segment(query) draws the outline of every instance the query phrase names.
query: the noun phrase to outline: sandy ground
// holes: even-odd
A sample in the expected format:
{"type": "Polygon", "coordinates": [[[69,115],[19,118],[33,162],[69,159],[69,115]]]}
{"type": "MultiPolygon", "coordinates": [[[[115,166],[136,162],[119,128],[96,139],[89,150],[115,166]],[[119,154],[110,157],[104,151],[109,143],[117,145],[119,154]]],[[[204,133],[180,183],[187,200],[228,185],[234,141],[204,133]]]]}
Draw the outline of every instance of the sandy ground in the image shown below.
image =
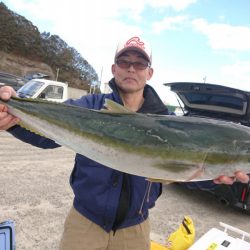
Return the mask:
{"type": "MultiPolygon", "coordinates": [[[[0,222],[9,219],[15,221],[16,239],[17,249],[34,250],[58,249],[58,246],[63,227],[64,220],[72,202],[73,195],[68,182],[74,159],[74,153],[66,148],[62,148],[54,150],[42,150],[21,142],[17,140],[5,132],[0,132],[0,222]]],[[[186,189],[180,186],[174,184],[165,186],[161,197],[158,201],[156,207],[151,210],[152,238],[162,243],[166,239],[167,235],[177,229],[182,220],[184,215],[188,215],[193,219],[196,230],[196,239],[213,227],[219,227],[219,221],[235,226],[245,231],[250,232],[250,216],[232,208],[223,206],[212,196],[206,193],[186,189]]]]}

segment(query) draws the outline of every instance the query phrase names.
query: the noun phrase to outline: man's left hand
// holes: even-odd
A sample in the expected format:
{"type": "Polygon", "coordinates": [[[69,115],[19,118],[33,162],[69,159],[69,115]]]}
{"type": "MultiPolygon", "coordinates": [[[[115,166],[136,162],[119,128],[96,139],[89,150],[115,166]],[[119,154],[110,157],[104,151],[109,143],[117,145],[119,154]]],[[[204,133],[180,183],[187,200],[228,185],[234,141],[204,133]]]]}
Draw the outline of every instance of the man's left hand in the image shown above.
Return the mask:
{"type": "Polygon", "coordinates": [[[220,176],[217,178],[213,180],[215,184],[226,184],[231,185],[236,181],[244,183],[248,183],[250,180],[250,176],[245,173],[241,171],[237,171],[236,173],[235,171],[235,175],[234,177],[224,176],[220,176]]]}

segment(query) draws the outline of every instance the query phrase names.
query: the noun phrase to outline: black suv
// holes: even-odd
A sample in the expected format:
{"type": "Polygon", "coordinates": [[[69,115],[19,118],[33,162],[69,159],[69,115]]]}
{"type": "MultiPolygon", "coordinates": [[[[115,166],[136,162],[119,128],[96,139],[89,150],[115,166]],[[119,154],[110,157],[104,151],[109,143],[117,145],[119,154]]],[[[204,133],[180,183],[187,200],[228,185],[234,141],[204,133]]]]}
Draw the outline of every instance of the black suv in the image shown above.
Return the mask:
{"type": "MultiPolygon", "coordinates": [[[[180,105],[182,115],[187,116],[205,117],[239,123],[246,126],[250,127],[250,92],[245,91],[220,85],[204,83],[184,82],[174,82],[163,84],[171,88],[169,89],[176,93],[184,105],[180,105]]],[[[246,212],[250,212],[250,183],[246,184],[239,183],[237,182],[232,185],[217,185],[212,182],[214,181],[202,181],[198,182],[190,182],[183,184],[192,189],[198,189],[211,192],[213,194],[224,204],[233,206],[245,210],[246,212]]],[[[250,166],[249,168],[249,174],[250,172],[250,166]]]]}

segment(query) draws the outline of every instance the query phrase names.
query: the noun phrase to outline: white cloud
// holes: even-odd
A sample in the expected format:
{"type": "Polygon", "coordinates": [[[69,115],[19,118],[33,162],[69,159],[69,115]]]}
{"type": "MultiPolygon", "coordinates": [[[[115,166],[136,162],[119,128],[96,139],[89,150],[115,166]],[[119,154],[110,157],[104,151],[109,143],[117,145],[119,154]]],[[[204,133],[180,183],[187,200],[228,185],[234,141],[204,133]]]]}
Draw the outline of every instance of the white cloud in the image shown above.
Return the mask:
{"type": "Polygon", "coordinates": [[[226,24],[210,24],[205,20],[201,18],[202,19],[196,19],[192,22],[194,29],[202,33],[208,37],[210,46],[214,49],[224,49],[240,51],[246,51],[250,50],[250,27],[240,26],[234,26],[226,24]]]}
{"type": "Polygon", "coordinates": [[[160,10],[170,8],[179,11],[185,9],[191,4],[195,3],[197,0],[125,0],[127,1],[109,0],[104,1],[98,0],[85,1],[77,0],[73,0],[69,1],[65,0],[31,0],[33,1],[25,0],[8,0],[7,2],[11,4],[17,11],[19,10],[26,11],[29,15],[42,20],[48,20],[56,22],[64,20],[70,21],[74,23],[79,20],[83,26],[89,25],[94,20],[103,20],[117,19],[123,16],[133,19],[139,20],[144,9],[148,6],[154,9],[158,9],[160,10]]]}
{"type": "Polygon", "coordinates": [[[232,87],[237,88],[248,91],[250,91],[250,61],[237,61],[236,63],[229,65],[225,65],[220,69],[221,76],[228,79],[228,85],[232,87]]]}
{"type": "Polygon", "coordinates": [[[188,17],[186,16],[177,16],[173,17],[166,17],[162,20],[157,22],[153,22],[152,25],[153,32],[158,33],[159,33],[165,30],[180,30],[183,26],[184,21],[188,20],[188,17]]]}
{"type": "Polygon", "coordinates": [[[163,8],[161,7],[168,8],[172,8],[176,11],[180,11],[186,9],[184,8],[190,7],[188,6],[197,2],[197,0],[149,0],[147,1],[150,6],[154,8],[163,8]]]}
{"type": "Polygon", "coordinates": [[[92,23],[99,23],[117,19],[124,15],[128,18],[132,18],[137,19],[143,10],[145,6],[144,2],[141,0],[136,1],[130,0],[123,1],[109,0],[104,1],[96,0],[87,1],[75,0],[68,1],[64,0],[56,0],[52,1],[48,0],[35,0],[31,1],[25,0],[8,0],[16,10],[18,13],[18,8],[24,11],[30,16],[34,17],[39,20],[44,21],[52,21],[56,23],[67,22],[84,27],[91,26],[92,23]]]}

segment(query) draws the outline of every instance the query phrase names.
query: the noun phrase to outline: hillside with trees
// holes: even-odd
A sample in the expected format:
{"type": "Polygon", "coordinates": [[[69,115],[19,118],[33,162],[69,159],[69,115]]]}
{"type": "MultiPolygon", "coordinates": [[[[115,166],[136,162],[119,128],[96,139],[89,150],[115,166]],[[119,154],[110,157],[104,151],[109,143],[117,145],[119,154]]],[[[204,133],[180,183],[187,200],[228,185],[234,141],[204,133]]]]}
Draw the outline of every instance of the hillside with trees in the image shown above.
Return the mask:
{"type": "MultiPolygon", "coordinates": [[[[53,35],[47,32],[40,33],[37,27],[24,17],[12,11],[2,2],[0,2],[0,52],[13,55],[19,58],[24,58],[33,62],[44,63],[48,65],[52,70],[54,76],[60,71],[58,79],[59,81],[68,82],[70,86],[88,90],[90,85],[98,80],[97,74],[93,67],[83,58],[77,50],[70,46],[57,35],[53,35]]],[[[15,73],[11,68],[9,73],[15,73]]],[[[0,71],[2,71],[1,66],[0,67],[0,71]]]]}

